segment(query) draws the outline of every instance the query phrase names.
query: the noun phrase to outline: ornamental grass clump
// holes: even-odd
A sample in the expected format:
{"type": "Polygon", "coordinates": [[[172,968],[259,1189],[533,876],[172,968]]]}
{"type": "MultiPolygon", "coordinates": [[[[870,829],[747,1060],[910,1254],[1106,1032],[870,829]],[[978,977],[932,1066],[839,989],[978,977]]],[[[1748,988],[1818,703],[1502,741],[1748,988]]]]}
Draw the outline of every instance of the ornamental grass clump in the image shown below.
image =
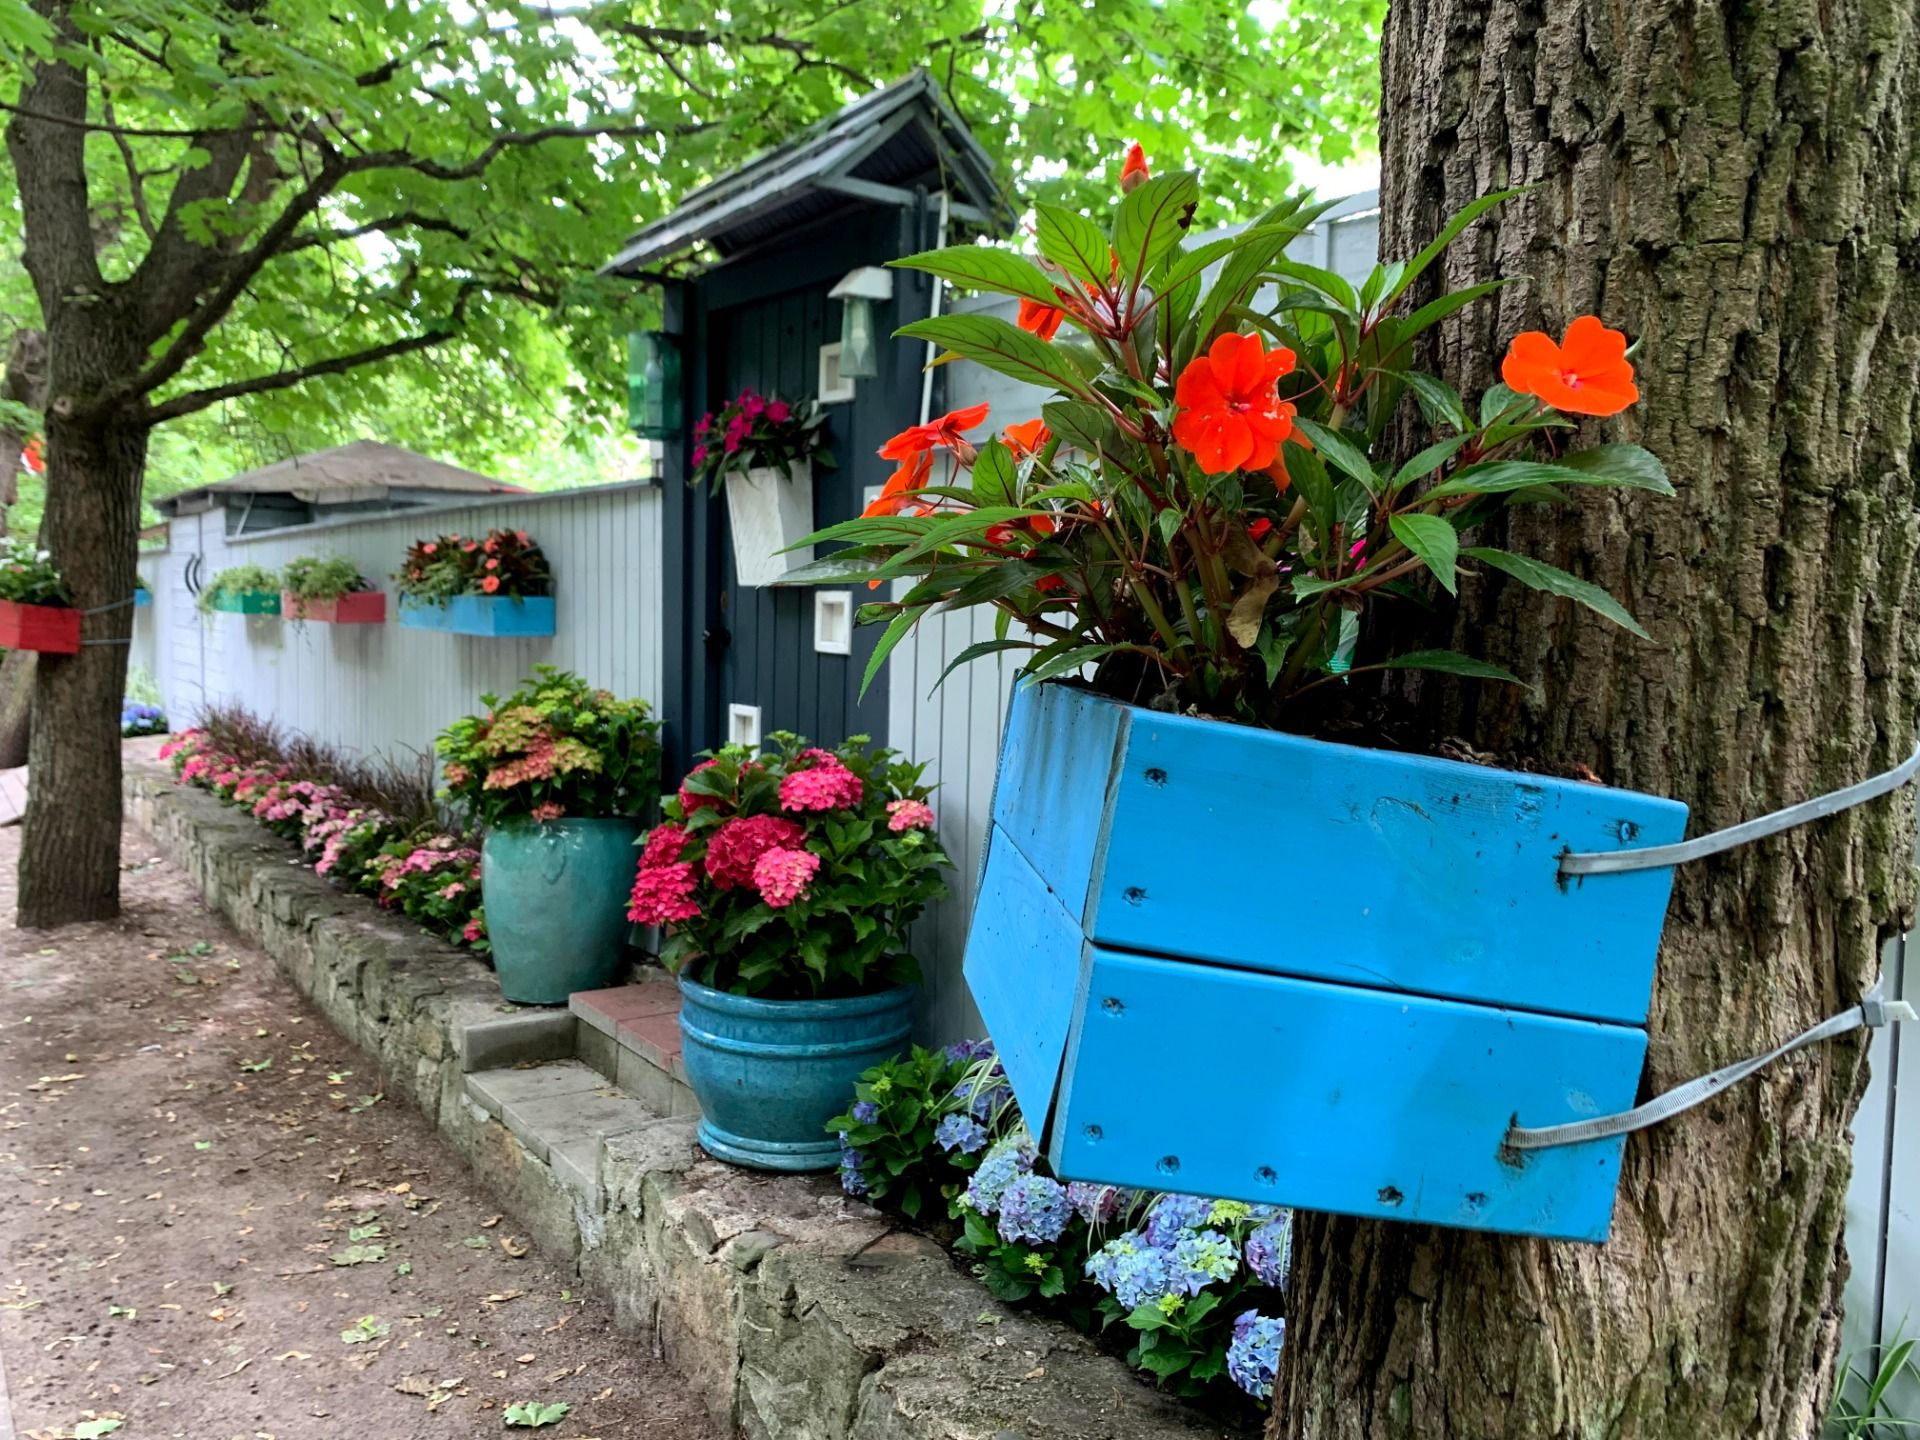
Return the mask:
{"type": "Polygon", "coordinates": [[[1282,1310],[1290,1260],[1291,1213],[1278,1207],[1058,1180],[1037,1150],[990,1042],[974,1041],[902,1056],[863,1073],[848,1111],[826,1123],[841,1142],[840,1181],[845,1192],[934,1228],[971,1262],[974,1275],[1000,1300],[1040,1308],[1122,1346],[1128,1362],[1174,1393],[1235,1409],[1269,1399],[1285,1329],[1282,1310]]]}
{"type": "Polygon", "coordinates": [[[638,816],[651,807],[658,786],[659,726],[645,700],[619,698],[571,673],[544,664],[509,697],[481,696],[486,712],[458,720],[435,740],[445,785],[439,794],[463,811],[471,825],[484,830],[515,822],[638,816]]]}
{"type": "Polygon", "coordinates": [[[935,836],[923,769],[858,736],[829,751],[789,733],[775,732],[758,753],[732,746],[707,756],[662,805],[667,820],[646,837],[631,898],[630,919],[667,928],[660,959],[670,969],[710,988],[775,999],[828,999],[870,994],[918,979],[918,968],[906,947],[907,929],[929,903],[947,894],[943,873],[950,862],[935,836]]]}
{"type": "Polygon", "coordinates": [[[1638,398],[1626,337],[1589,315],[1575,318],[1560,340],[1532,331],[1515,338],[1497,383],[1471,404],[1444,381],[1413,366],[1416,343],[1431,327],[1489,295],[1503,282],[1478,283],[1414,307],[1412,289],[1463,228],[1513,191],[1470,204],[1417,256],[1377,267],[1360,287],[1286,253],[1325,208],[1289,199],[1232,236],[1201,242],[1192,238],[1203,195],[1194,173],[1149,175],[1140,163],[1106,216],[1036,205],[1038,258],[970,244],[897,260],[963,287],[1018,297],[1018,321],[964,311],[916,321],[896,332],[1052,393],[1036,414],[991,419],[985,404],[955,411],[899,433],[879,451],[898,467],[863,515],[808,538],[848,547],[787,576],[789,583],[904,582],[904,592],[864,606],[861,618],[890,622],[866,672],[869,684],[892,647],[930,613],[984,604],[999,611],[997,636],[968,647],[953,662],[1011,651],[1036,679],[1087,673],[1098,691],[1130,702],[1284,729],[1314,729],[1329,698],[1354,694],[1353,676],[1410,668],[1513,681],[1509,673],[1468,655],[1427,647],[1428,610],[1487,572],[1580,604],[1643,636],[1637,622],[1599,586],[1493,543],[1511,505],[1564,505],[1595,485],[1672,493],[1658,460],[1634,444],[1572,445],[1578,419],[1619,415],[1638,398]]]}
{"type": "Polygon", "coordinates": [[[402,597],[419,603],[443,606],[460,594],[511,598],[546,596],[552,594],[552,574],[544,553],[523,529],[494,529],[478,540],[456,534],[443,534],[413,543],[406,552],[401,569],[393,577],[395,591],[402,597]]]}
{"type": "Polygon", "coordinates": [[[694,427],[690,483],[718,490],[727,476],[758,468],[773,468],[786,473],[795,463],[807,463],[826,470],[837,464],[825,444],[823,430],[828,414],[816,400],[793,402],[747,390],[726,403],[717,413],[704,414],[694,427]]]}

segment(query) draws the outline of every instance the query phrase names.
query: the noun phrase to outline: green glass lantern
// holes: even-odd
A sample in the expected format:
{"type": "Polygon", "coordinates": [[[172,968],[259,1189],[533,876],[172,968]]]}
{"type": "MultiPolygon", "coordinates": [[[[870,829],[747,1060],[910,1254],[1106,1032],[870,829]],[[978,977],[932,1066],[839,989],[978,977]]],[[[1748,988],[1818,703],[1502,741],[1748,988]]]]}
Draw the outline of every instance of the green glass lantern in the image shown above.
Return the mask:
{"type": "Polygon", "coordinates": [[[891,271],[878,267],[862,267],[849,273],[829,291],[829,297],[842,301],[841,346],[838,369],[843,378],[873,378],[879,375],[876,305],[893,298],[893,277],[891,271]]]}
{"type": "Polygon", "coordinates": [[[683,400],[681,358],[678,337],[662,332],[631,332],[628,337],[628,367],[629,429],[638,437],[649,440],[672,440],[680,434],[683,426],[683,400]]]}

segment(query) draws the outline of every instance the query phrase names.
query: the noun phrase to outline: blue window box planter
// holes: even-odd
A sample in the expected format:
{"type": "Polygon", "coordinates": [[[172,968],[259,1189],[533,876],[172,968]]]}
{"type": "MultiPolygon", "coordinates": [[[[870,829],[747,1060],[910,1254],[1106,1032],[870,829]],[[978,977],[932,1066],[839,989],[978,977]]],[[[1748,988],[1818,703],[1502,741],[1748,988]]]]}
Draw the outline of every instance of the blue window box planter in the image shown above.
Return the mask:
{"type": "Polygon", "coordinates": [[[133,592],[132,603],[134,608],[149,608],[153,602],[152,593],[143,586],[137,586],[133,592]]]}
{"type": "Polygon", "coordinates": [[[250,616],[277,616],[280,612],[280,594],[276,591],[246,591],[232,592],[223,590],[215,593],[210,602],[210,608],[215,612],[240,614],[250,616]]]}
{"type": "Polygon", "coordinates": [[[1029,1123],[1061,1177],[1376,1217],[1590,1241],[1606,1239],[1624,1141],[1614,1139],[1518,1155],[1502,1146],[1509,1125],[1546,1126],[1631,1107],[1642,1067],[1654,962],[1671,885],[1670,869],[1560,880],[1559,855],[1669,843],[1683,835],[1687,808],[1671,800],[1547,777],[1339,745],[1126,706],[1072,686],[1021,684],[1009,714],[964,972],[1029,1123]]]}
{"type": "Polygon", "coordinates": [[[475,595],[461,595],[452,597],[444,606],[405,597],[400,600],[398,622],[402,627],[438,631],[455,634],[492,637],[543,637],[555,634],[554,597],[514,597],[475,595]]]}

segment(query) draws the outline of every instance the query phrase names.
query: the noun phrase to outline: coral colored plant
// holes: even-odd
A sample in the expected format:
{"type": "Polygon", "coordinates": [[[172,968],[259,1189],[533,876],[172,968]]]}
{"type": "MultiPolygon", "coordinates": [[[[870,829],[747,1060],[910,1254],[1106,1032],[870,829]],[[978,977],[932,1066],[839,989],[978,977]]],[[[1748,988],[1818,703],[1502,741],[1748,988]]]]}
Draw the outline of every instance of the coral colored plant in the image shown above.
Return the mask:
{"type": "Polygon", "coordinates": [[[950,863],[936,838],[922,769],[856,736],[831,752],[786,732],[775,732],[759,753],[731,746],[705,758],[662,805],[667,819],[644,840],[629,909],[630,919],[667,928],[660,959],[668,968],[713,988],[776,999],[835,998],[874,993],[918,978],[917,966],[906,949],[907,929],[929,903],[948,893],[942,873],[950,863]]]}
{"type": "Polygon", "coordinates": [[[471,823],[483,830],[514,822],[635,816],[650,808],[658,784],[659,726],[645,700],[622,700],[568,672],[543,665],[509,697],[481,696],[486,713],[457,720],[435,742],[445,784],[440,794],[464,810],[471,823]]]}
{"type": "Polygon", "coordinates": [[[553,578],[545,554],[523,529],[496,529],[477,539],[451,533],[412,543],[399,570],[393,577],[395,590],[401,597],[442,606],[457,595],[494,595],[511,598],[551,595],[553,578]]]}
{"type": "Polygon", "coordinates": [[[1578,418],[1616,415],[1638,398],[1626,338],[1591,315],[1575,318],[1561,340],[1533,331],[1516,337],[1498,383],[1472,403],[1410,362],[1422,333],[1494,291],[1499,282],[1474,285],[1415,306],[1414,289],[1447,245],[1504,193],[1470,204],[1417,256],[1378,267],[1360,286],[1287,255],[1323,208],[1288,200],[1224,239],[1191,239],[1203,194],[1193,172],[1151,174],[1142,154],[1129,154],[1112,213],[1097,218],[1038,204],[1036,260],[972,243],[896,261],[968,288],[1018,297],[1018,320],[962,311],[913,322],[897,333],[1053,392],[1038,414],[992,421],[983,404],[905,430],[880,449],[898,467],[864,515],[808,538],[849,546],[785,577],[791,583],[908,582],[903,594],[864,606],[861,619],[890,621],[866,671],[869,684],[892,647],[929,613],[982,604],[1000,610],[998,636],[967,648],[960,660],[1011,650],[1037,679],[1088,672],[1099,691],[1130,701],[1282,728],[1314,728],[1318,702],[1354,691],[1352,676],[1413,667],[1512,681],[1507,672],[1460,653],[1409,647],[1393,623],[1452,595],[1470,578],[1495,572],[1645,633],[1602,588],[1491,541],[1511,504],[1564,504],[1592,485],[1672,493],[1658,460],[1633,444],[1567,445],[1578,418]]]}
{"type": "Polygon", "coordinates": [[[792,402],[746,390],[715,412],[704,415],[694,427],[690,482],[718,489],[726,476],[756,468],[773,468],[785,473],[795,462],[807,462],[821,469],[833,469],[836,463],[826,446],[822,432],[828,415],[816,400],[792,402]]]}

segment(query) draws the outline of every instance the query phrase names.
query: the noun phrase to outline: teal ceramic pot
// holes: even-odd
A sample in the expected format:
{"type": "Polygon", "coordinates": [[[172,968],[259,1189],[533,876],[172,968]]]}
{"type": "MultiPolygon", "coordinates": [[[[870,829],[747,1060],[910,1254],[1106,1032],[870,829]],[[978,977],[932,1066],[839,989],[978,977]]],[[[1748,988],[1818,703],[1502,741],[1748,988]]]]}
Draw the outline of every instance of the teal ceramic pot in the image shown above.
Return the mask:
{"type": "Polygon", "coordinates": [[[482,846],[482,890],[494,964],[505,999],[524,1004],[565,1004],[573,992],[610,986],[618,978],[629,928],[625,912],[637,860],[635,843],[643,827],[635,818],[568,819],[542,823],[530,822],[489,831],[482,846]]]}
{"type": "Polygon", "coordinates": [[[863,1071],[906,1050],[910,1042],[913,987],[899,987],[875,995],[839,1000],[767,1000],[733,996],[682,978],[682,1059],[703,1115],[697,1131],[701,1145],[717,1158],[752,1168],[783,1172],[833,1169],[839,1158],[838,1140],[824,1130],[825,1123],[852,1103],[853,1085],[863,1071]]]}

